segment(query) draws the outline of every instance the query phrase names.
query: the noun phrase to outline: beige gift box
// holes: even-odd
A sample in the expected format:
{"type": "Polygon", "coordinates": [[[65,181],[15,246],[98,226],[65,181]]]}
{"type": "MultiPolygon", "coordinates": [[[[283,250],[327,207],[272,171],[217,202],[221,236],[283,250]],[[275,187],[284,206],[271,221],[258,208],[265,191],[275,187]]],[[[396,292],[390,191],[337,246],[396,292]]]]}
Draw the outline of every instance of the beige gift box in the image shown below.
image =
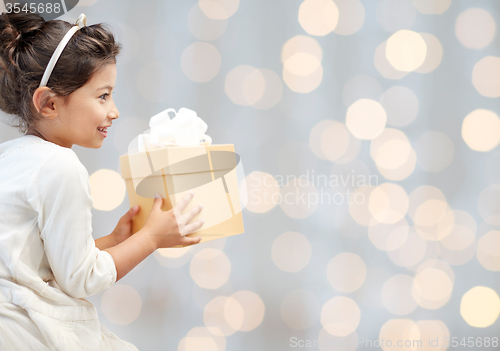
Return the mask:
{"type": "Polygon", "coordinates": [[[143,227],[153,206],[155,193],[159,193],[164,198],[162,210],[167,212],[190,191],[194,191],[194,195],[182,213],[185,213],[201,202],[204,206],[203,210],[192,219],[191,223],[203,217],[205,222],[199,230],[188,235],[188,237],[201,236],[202,242],[243,233],[244,230],[236,167],[239,161],[239,157],[234,151],[234,144],[221,144],[217,145],[203,145],[192,147],[166,147],[149,151],[123,155],[120,159],[122,177],[125,179],[130,206],[140,205],[141,210],[133,219],[132,230],[134,234],[143,227]]]}

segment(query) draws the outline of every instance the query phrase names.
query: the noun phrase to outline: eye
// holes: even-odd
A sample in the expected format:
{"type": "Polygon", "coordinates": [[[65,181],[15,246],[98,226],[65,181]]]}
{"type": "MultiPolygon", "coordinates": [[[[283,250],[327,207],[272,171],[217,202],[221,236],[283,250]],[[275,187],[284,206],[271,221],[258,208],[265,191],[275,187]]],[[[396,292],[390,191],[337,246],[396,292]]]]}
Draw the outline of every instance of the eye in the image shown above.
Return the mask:
{"type": "Polygon", "coordinates": [[[108,93],[106,93],[98,97],[101,99],[104,100],[108,99],[106,98],[111,94],[108,93]]]}

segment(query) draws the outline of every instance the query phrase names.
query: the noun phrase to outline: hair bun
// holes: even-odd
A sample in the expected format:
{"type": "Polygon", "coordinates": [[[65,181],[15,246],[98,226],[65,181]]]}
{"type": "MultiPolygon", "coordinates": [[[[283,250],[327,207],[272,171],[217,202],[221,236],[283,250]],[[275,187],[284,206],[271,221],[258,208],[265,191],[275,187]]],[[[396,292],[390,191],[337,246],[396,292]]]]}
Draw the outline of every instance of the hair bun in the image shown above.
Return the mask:
{"type": "Polygon", "coordinates": [[[21,39],[28,39],[30,34],[34,34],[45,25],[45,21],[40,15],[29,13],[21,13],[17,14],[13,13],[8,14],[3,12],[0,16],[0,46],[7,52],[12,52],[11,50],[21,46],[21,39]]]}

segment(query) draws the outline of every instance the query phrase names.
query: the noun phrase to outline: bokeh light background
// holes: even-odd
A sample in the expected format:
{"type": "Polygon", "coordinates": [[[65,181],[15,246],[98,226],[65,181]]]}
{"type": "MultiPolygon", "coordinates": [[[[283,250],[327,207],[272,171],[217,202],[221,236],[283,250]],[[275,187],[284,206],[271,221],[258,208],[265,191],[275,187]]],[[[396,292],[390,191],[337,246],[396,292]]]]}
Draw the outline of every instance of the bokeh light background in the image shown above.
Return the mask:
{"type": "MultiPolygon", "coordinates": [[[[491,338],[500,336],[500,273],[500,104],[500,42],[498,35],[500,4],[497,0],[224,0],[174,1],[86,0],[62,18],[72,21],[84,11],[90,23],[104,22],[110,24],[125,48],[118,60],[118,75],[114,98],[121,113],[100,150],[73,148],[89,171],[93,199],[94,239],[109,234],[129,206],[117,159],[136,135],[148,129],[149,117],[167,108],[191,108],[207,122],[214,143],[233,143],[245,164],[250,201],[244,211],[245,233],[182,249],[159,249],[109,290],[89,299],[99,310],[101,323],[142,350],[293,350],[290,340],[337,340],[368,339],[423,340],[422,347],[377,347],[383,349],[444,350],[444,337],[491,338]],[[428,347],[428,338],[440,340],[439,347],[428,347]]],[[[0,141],[19,137],[18,132],[4,124],[0,125],[0,141]]],[[[320,346],[308,349],[333,350],[355,350],[356,346],[330,347],[320,346]]]]}

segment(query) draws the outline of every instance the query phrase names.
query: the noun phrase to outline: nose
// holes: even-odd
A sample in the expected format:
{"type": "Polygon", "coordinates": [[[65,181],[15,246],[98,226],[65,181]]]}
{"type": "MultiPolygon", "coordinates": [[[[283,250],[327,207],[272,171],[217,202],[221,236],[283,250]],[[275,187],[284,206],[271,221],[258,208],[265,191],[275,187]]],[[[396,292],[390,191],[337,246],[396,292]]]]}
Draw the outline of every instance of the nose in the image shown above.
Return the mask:
{"type": "Polygon", "coordinates": [[[109,111],[108,116],[109,118],[114,120],[114,119],[118,118],[120,114],[119,111],[116,106],[113,100],[111,110],[109,111]]]}

